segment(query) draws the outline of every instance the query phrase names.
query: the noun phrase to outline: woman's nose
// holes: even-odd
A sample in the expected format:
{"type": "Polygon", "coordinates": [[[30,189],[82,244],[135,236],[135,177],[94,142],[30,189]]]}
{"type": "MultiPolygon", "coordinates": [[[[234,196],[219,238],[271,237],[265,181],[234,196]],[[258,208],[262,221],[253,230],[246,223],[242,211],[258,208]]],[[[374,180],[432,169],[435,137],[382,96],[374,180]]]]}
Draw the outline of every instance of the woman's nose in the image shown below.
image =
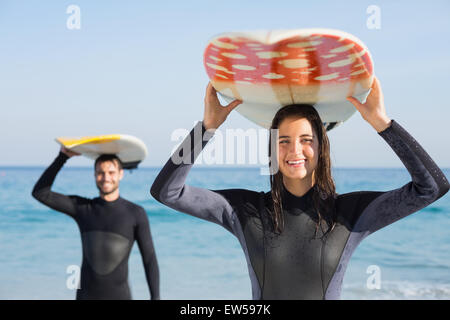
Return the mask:
{"type": "Polygon", "coordinates": [[[295,140],[291,145],[291,151],[290,149],[291,153],[298,155],[296,154],[302,154],[302,147],[301,143],[297,140],[295,140]]]}

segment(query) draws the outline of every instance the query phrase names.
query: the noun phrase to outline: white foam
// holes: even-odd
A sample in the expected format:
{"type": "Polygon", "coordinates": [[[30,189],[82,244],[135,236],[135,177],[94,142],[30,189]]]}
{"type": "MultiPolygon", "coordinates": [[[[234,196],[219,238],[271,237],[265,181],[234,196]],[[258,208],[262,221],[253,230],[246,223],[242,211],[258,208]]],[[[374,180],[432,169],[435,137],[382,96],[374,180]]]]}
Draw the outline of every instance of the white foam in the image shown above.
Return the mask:
{"type": "Polygon", "coordinates": [[[343,288],[341,298],[344,299],[367,299],[374,300],[378,299],[385,300],[405,300],[409,299],[418,300],[446,300],[450,299],[450,283],[432,283],[420,282],[398,281],[383,281],[381,284],[381,288],[372,290],[366,288],[366,286],[360,283],[346,284],[343,288]]]}

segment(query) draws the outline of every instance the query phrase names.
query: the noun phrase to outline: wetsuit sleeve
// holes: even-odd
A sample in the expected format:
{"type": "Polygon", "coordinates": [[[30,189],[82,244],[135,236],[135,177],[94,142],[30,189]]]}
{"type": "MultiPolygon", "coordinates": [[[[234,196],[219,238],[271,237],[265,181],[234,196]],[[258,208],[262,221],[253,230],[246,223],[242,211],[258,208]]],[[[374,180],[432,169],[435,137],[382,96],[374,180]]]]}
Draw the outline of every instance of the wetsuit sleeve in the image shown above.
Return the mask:
{"type": "Polygon", "coordinates": [[[76,206],[78,197],[74,196],[68,196],[58,193],[51,191],[51,188],[57,174],[68,159],[68,156],[61,152],[53,162],[44,172],[40,178],[37,182],[32,192],[32,196],[40,202],[55,210],[65,213],[71,216],[76,216],[76,206]]]}
{"type": "Polygon", "coordinates": [[[427,206],[441,197],[449,190],[449,183],[444,174],[426,152],[410,134],[396,122],[393,119],[391,125],[379,134],[390,146],[400,159],[405,166],[411,176],[412,181],[400,188],[386,192],[362,192],[358,193],[358,199],[355,199],[361,209],[361,213],[354,226],[355,231],[361,231],[371,233],[376,231],[417,211],[427,206]]]}
{"type": "Polygon", "coordinates": [[[139,249],[141,253],[142,258],[147,281],[149,288],[150,292],[151,300],[160,300],[159,275],[159,269],[152,239],[151,234],[150,227],[147,215],[144,209],[139,212],[138,216],[135,235],[139,249]]]}
{"type": "Polygon", "coordinates": [[[230,190],[216,191],[185,185],[185,181],[190,170],[195,160],[206,144],[212,137],[214,133],[205,130],[202,122],[198,122],[197,124],[168,161],[156,178],[151,188],[150,192],[153,197],[160,202],[178,211],[184,212],[196,217],[219,224],[235,235],[233,225],[237,219],[233,213],[232,206],[222,193],[227,193],[230,197],[230,190]]]}

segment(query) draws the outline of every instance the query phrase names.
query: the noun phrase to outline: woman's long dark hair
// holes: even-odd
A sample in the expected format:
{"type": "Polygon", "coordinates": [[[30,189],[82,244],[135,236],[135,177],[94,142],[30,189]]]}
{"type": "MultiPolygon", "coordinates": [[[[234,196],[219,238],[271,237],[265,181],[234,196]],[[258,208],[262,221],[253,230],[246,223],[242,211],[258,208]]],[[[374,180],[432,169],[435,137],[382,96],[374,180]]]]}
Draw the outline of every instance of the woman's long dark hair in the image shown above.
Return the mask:
{"type": "MultiPolygon", "coordinates": [[[[331,174],[330,146],[326,131],[318,113],[312,105],[306,104],[294,104],[283,107],[279,110],[274,117],[272,122],[271,129],[278,129],[282,121],[287,118],[304,118],[308,120],[311,125],[319,143],[319,150],[317,167],[314,171],[314,182],[312,198],[313,204],[318,220],[316,226],[315,237],[320,226],[323,236],[333,229],[335,224],[335,184],[331,174]],[[328,229],[324,232],[323,224],[327,225],[328,229]]],[[[273,203],[273,209],[269,210],[272,220],[275,233],[281,233],[284,229],[284,224],[282,203],[283,177],[281,172],[278,169],[275,174],[270,175],[271,192],[273,203]]],[[[277,160],[278,154],[271,154],[271,148],[272,136],[270,136],[269,143],[269,156],[270,166],[277,160]]]]}

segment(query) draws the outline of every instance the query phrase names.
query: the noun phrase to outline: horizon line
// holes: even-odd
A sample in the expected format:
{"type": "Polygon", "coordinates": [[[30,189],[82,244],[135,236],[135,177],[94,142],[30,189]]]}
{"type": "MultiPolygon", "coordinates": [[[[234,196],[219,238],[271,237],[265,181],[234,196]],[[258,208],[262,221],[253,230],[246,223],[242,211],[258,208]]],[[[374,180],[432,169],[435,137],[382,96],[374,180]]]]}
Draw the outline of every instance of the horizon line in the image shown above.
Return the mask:
{"type": "MultiPolygon", "coordinates": [[[[258,169],[265,168],[268,166],[264,166],[248,165],[249,166],[241,165],[242,166],[231,165],[194,165],[193,169],[197,168],[198,169],[258,169]]],[[[386,166],[338,166],[336,167],[332,167],[332,169],[403,169],[407,170],[405,167],[401,166],[396,167],[386,166]]],[[[39,169],[46,168],[49,166],[43,165],[0,165],[0,169],[39,169]]],[[[164,166],[144,166],[133,169],[124,169],[132,171],[140,169],[162,169],[164,166]]],[[[66,166],[63,168],[70,169],[93,169],[93,166],[66,166]]],[[[450,167],[438,167],[442,170],[449,170],[450,167]]]]}

